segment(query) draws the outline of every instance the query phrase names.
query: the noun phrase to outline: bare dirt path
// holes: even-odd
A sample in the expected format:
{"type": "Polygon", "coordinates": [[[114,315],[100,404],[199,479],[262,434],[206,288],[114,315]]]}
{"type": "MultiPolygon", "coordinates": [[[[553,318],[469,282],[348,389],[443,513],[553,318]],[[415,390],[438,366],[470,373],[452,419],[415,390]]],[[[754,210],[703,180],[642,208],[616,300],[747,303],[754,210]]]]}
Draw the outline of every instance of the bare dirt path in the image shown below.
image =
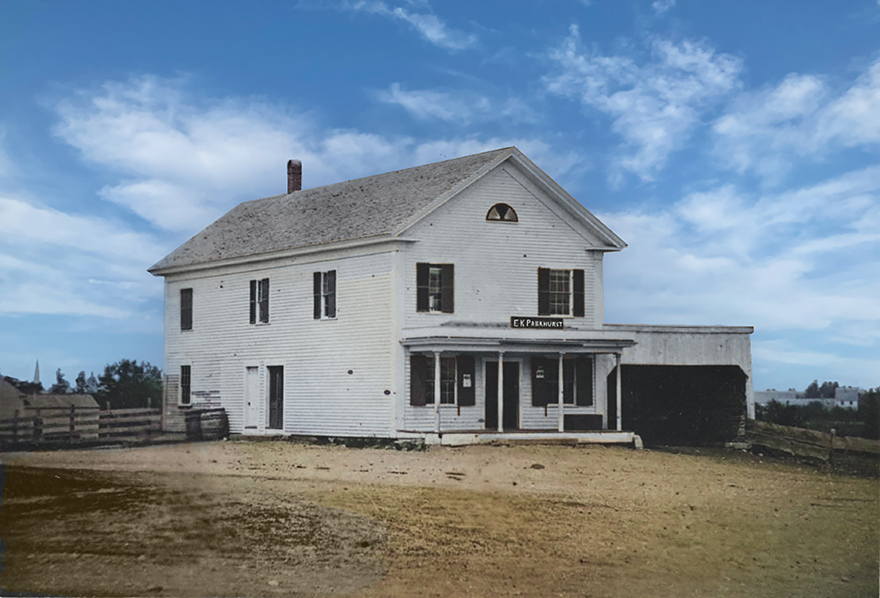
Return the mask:
{"type": "Polygon", "coordinates": [[[877,596],[880,505],[877,480],[826,474],[820,470],[764,460],[741,452],[703,451],[684,454],[605,447],[534,446],[435,448],[420,452],[305,445],[286,442],[216,442],[127,449],[49,452],[2,456],[8,472],[0,512],[0,535],[6,544],[0,586],[5,591],[77,596],[308,596],[351,594],[367,596],[830,596],[877,596]]]}

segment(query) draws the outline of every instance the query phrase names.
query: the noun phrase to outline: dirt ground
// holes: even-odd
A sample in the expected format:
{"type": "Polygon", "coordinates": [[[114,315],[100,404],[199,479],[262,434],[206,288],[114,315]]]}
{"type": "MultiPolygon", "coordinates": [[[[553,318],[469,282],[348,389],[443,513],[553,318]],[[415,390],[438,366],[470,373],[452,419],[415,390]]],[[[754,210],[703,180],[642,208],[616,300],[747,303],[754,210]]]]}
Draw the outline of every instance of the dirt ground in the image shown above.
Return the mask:
{"type": "Polygon", "coordinates": [[[739,452],[701,449],[683,453],[596,446],[479,446],[418,451],[239,441],[80,451],[58,451],[3,455],[5,481],[0,508],[0,536],[4,543],[0,595],[107,596],[383,596],[786,597],[876,597],[878,593],[878,546],[880,542],[880,483],[876,480],[839,475],[739,452]]]}

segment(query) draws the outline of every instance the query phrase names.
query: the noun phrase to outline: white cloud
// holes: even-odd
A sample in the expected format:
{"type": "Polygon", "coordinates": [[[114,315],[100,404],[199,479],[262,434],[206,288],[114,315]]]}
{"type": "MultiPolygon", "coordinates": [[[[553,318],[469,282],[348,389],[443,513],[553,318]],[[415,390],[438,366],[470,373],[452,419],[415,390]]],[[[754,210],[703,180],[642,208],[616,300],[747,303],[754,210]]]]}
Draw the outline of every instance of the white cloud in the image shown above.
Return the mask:
{"type": "Polygon", "coordinates": [[[68,214],[58,210],[37,205],[19,198],[0,196],[0,222],[4,222],[4,233],[0,241],[0,285],[4,289],[0,301],[0,314],[56,314],[121,318],[131,315],[134,306],[156,296],[159,292],[144,269],[156,258],[169,249],[148,235],[133,231],[121,223],[83,215],[68,214]],[[100,276],[108,282],[108,288],[95,289],[89,277],[100,276]]]}
{"type": "Polygon", "coordinates": [[[689,41],[678,43],[656,38],[651,41],[651,59],[641,64],[630,56],[606,56],[583,47],[577,26],[572,25],[568,38],[549,54],[556,66],[555,71],[543,78],[548,92],[577,100],[590,110],[595,110],[613,119],[612,129],[624,139],[624,145],[615,167],[635,174],[643,180],[651,180],[662,167],[670,153],[681,148],[699,122],[701,114],[726,94],[739,85],[738,76],[743,66],[737,57],[717,53],[705,43],[689,41]]]}
{"type": "Polygon", "coordinates": [[[407,90],[399,83],[392,83],[388,90],[376,92],[376,97],[382,102],[400,106],[416,119],[425,121],[440,120],[448,123],[466,126],[475,123],[502,119],[508,123],[535,123],[538,119],[533,109],[520,99],[509,97],[502,102],[494,102],[487,97],[476,92],[458,90],[453,92],[427,89],[417,90],[407,90]]]}
{"type": "Polygon", "coordinates": [[[865,346],[880,340],[880,276],[880,227],[880,166],[844,174],[824,183],[779,194],[768,194],[754,198],[729,185],[689,195],[669,208],[658,210],[635,210],[601,215],[602,220],[631,244],[620,256],[610,256],[606,274],[606,308],[611,322],[633,314],[648,322],[753,325],[763,331],[822,331],[843,343],[865,346]]]}
{"type": "Polygon", "coordinates": [[[486,114],[492,105],[487,98],[478,94],[464,92],[450,93],[432,90],[414,90],[410,91],[403,89],[399,83],[393,83],[387,91],[378,92],[377,96],[382,102],[399,105],[416,118],[420,120],[438,119],[449,122],[469,123],[475,116],[486,114]]]}
{"type": "MultiPolygon", "coordinates": [[[[550,171],[561,175],[578,162],[578,157],[553,151],[545,145],[526,138],[453,139],[421,142],[406,136],[390,137],[353,130],[322,129],[314,116],[307,118],[257,100],[237,99],[209,100],[186,91],[185,82],[143,77],[123,83],[109,83],[96,90],[79,92],[76,100],[59,103],[58,112],[61,120],[55,130],[57,135],[81,151],[88,161],[121,181],[107,186],[99,192],[102,197],[125,207],[160,228],[183,234],[196,232],[239,202],[286,192],[286,161],[294,157],[303,161],[305,187],[336,182],[514,144],[524,150],[535,147],[550,171]]],[[[410,109],[430,112],[430,102],[412,99],[410,109]]],[[[398,99],[402,102],[406,92],[401,90],[398,99]]]]}
{"type": "Polygon", "coordinates": [[[655,14],[659,15],[665,13],[673,8],[676,4],[676,0],[656,0],[652,3],[652,7],[655,13],[655,14]]]}
{"type": "Polygon", "coordinates": [[[848,88],[836,95],[825,78],[812,75],[790,74],[774,87],[742,95],[726,114],[715,121],[712,127],[715,141],[714,153],[720,165],[741,172],[753,170],[773,182],[780,180],[795,161],[803,158],[820,159],[841,148],[864,146],[875,147],[880,145],[880,59],[848,88]]]}
{"type": "MultiPolygon", "coordinates": [[[[405,22],[413,28],[426,40],[439,47],[454,50],[462,50],[475,44],[477,40],[474,35],[464,33],[448,27],[445,22],[430,12],[417,12],[402,6],[394,6],[382,1],[372,0],[364,0],[355,2],[345,2],[341,5],[343,9],[347,10],[370,13],[405,22]]],[[[427,8],[426,3],[419,3],[423,8],[427,8]]]]}

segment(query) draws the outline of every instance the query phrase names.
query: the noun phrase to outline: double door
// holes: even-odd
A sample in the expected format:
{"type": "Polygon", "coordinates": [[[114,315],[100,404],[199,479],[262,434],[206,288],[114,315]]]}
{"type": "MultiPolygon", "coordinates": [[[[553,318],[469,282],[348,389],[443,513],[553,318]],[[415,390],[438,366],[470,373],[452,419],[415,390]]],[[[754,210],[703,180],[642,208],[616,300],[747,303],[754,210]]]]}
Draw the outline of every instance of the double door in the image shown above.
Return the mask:
{"type": "MultiPolygon", "coordinates": [[[[505,431],[519,429],[520,425],[520,363],[513,361],[504,361],[503,365],[502,402],[503,409],[502,422],[505,431]]],[[[485,429],[498,429],[498,361],[487,361],[485,365],[485,429]]]]}

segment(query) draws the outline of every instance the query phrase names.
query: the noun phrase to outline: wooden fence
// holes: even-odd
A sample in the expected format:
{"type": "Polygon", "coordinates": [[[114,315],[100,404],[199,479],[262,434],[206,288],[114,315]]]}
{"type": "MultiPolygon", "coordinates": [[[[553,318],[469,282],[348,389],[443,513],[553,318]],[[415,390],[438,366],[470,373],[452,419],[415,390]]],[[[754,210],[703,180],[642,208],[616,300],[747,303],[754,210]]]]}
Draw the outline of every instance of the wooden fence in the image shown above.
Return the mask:
{"type": "Polygon", "coordinates": [[[746,440],[754,448],[767,450],[772,453],[786,455],[793,458],[818,463],[827,464],[833,468],[863,470],[869,473],[877,472],[880,464],[880,441],[854,437],[845,437],[818,431],[751,420],[748,424],[746,431],[746,440]]]}
{"type": "Polygon", "coordinates": [[[140,439],[161,433],[162,425],[161,409],[134,409],[100,410],[96,407],[81,407],[71,406],[67,408],[45,408],[30,410],[23,414],[17,410],[12,418],[0,420],[0,445],[17,444],[37,444],[68,443],[111,440],[140,439]]]}

